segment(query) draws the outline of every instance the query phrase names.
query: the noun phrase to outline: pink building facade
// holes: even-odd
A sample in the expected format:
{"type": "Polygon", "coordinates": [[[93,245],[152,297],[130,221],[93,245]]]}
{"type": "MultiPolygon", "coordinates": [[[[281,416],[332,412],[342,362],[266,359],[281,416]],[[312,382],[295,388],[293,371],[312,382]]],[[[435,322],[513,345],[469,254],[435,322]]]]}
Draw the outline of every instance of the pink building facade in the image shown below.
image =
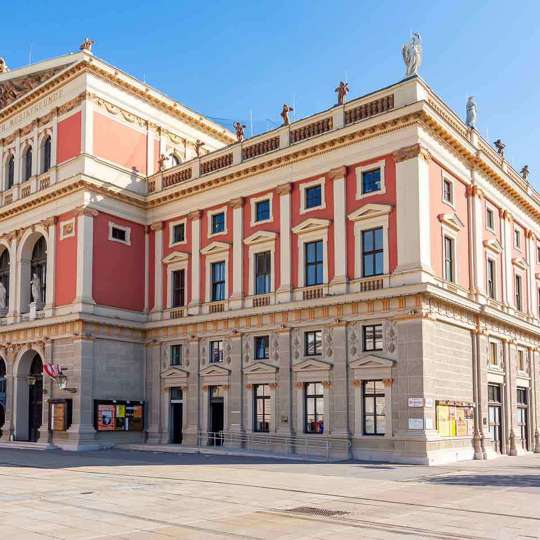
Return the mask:
{"type": "Polygon", "coordinates": [[[436,463],[539,451],[540,196],[475,130],[470,128],[417,76],[240,143],[225,129],[84,51],[0,74],[0,283],[0,421],[3,444],[34,444],[82,450],[111,444],[213,446],[418,463],[436,463]]]}

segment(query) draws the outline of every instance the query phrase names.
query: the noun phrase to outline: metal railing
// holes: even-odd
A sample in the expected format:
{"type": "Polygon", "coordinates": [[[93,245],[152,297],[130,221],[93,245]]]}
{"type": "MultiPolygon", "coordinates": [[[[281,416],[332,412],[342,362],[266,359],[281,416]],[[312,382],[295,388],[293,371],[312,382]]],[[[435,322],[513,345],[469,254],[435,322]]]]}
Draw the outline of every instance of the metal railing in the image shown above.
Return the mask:
{"type": "Polygon", "coordinates": [[[349,459],[351,442],[348,438],[333,438],[326,435],[300,435],[296,436],[278,435],[274,433],[246,432],[230,432],[220,431],[218,432],[198,432],[197,447],[202,447],[230,449],[239,449],[256,452],[282,455],[331,459],[349,459]]]}

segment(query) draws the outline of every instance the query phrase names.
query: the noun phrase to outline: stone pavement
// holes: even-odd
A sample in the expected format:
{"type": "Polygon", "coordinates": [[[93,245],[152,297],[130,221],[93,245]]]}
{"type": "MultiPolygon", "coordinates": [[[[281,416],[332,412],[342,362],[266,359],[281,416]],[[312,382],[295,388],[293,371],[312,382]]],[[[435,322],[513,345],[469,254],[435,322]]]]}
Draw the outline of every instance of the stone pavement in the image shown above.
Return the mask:
{"type": "Polygon", "coordinates": [[[461,463],[450,466],[429,467],[367,463],[304,463],[228,456],[182,455],[113,450],[83,453],[0,449],[0,540],[61,538],[70,539],[215,539],[219,538],[280,539],[335,539],[392,538],[477,539],[540,538],[540,455],[505,457],[490,461],[461,463]]]}

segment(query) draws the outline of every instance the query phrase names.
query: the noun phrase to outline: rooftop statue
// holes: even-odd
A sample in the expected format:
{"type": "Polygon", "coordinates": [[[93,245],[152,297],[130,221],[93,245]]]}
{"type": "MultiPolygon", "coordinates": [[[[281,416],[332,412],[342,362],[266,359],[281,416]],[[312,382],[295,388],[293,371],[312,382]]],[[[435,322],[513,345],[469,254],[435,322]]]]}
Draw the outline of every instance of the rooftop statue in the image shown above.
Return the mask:
{"type": "Polygon", "coordinates": [[[525,164],[522,168],[520,172],[521,175],[524,180],[528,181],[528,177],[530,172],[527,164],[525,164]]]}
{"type": "Polygon", "coordinates": [[[423,51],[422,49],[421,36],[417,33],[413,33],[409,42],[404,44],[402,48],[402,54],[406,67],[406,77],[410,77],[417,74],[421,64],[423,51]]]}
{"type": "Polygon", "coordinates": [[[247,127],[238,121],[236,121],[233,125],[234,129],[235,127],[235,131],[236,137],[238,142],[242,142],[244,139],[244,129],[247,127]]]}
{"type": "Polygon", "coordinates": [[[282,110],[280,114],[283,120],[283,125],[288,125],[290,124],[289,117],[289,112],[292,112],[294,109],[290,106],[288,104],[284,104],[282,110]]]}
{"type": "Polygon", "coordinates": [[[95,41],[87,37],[80,46],[80,50],[83,51],[87,51],[91,53],[92,51],[92,47],[95,43],[95,41]]]}
{"type": "Polygon", "coordinates": [[[474,96],[469,96],[466,107],[466,125],[471,128],[476,129],[477,113],[477,107],[474,96]]]}
{"type": "Polygon", "coordinates": [[[504,150],[506,145],[500,140],[502,139],[498,139],[493,143],[497,151],[497,152],[503,159],[504,157],[504,150]]]}
{"type": "Polygon", "coordinates": [[[205,144],[205,143],[198,139],[195,141],[194,146],[197,158],[198,157],[200,157],[202,148],[205,144]]]}
{"type": "Polygon", "coordinates": [[[3,57],[0,57],[0,73],[4,73],[9,71],[9,69],[5,60],[3,57]]]}
{"type": "Polygon", "coordinates": [[[346,97],[349,92],[349,86],[347,82],[341,81],[335,91],[337,93],[338,99],[338,105],[342,105],[345,103],[346,97]]]}

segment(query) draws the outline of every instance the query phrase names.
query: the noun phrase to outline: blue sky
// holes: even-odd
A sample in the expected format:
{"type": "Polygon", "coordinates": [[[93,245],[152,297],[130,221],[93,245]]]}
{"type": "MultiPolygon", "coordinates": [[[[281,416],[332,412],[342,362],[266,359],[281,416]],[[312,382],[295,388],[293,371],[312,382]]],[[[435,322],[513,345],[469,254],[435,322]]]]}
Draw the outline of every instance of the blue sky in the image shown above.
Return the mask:
{"type": "Polygon", "coordinates": [[[96,40],[95,54],[156,87],[194,109],[213,118],[249,120],[251,110],[258,131],[279,122],[279,112],[283,102],[295,103],[297,119],[334,104],[336,83],[347,76],[353,98],[402,79],[404,70],[399,48],[413,30],[422,33],[425,57],[420,74],[453,109],[463,116],[467,95],[476,95],[479,111],[478,130],[491,141],[501,137],[507,145],[506,154],[518,170],[528,162],[533,183],[540,189],[540,155],[538,151],[540,79],[540,2],[388,1],[305,0],[299,1],[257,0],[196,2],[179,0],[67,2],[31,0],[4,9],[0,53],[12,68],[28,64],[30,52],[33,62],[75,50],[86,35],[96,40]]]}

